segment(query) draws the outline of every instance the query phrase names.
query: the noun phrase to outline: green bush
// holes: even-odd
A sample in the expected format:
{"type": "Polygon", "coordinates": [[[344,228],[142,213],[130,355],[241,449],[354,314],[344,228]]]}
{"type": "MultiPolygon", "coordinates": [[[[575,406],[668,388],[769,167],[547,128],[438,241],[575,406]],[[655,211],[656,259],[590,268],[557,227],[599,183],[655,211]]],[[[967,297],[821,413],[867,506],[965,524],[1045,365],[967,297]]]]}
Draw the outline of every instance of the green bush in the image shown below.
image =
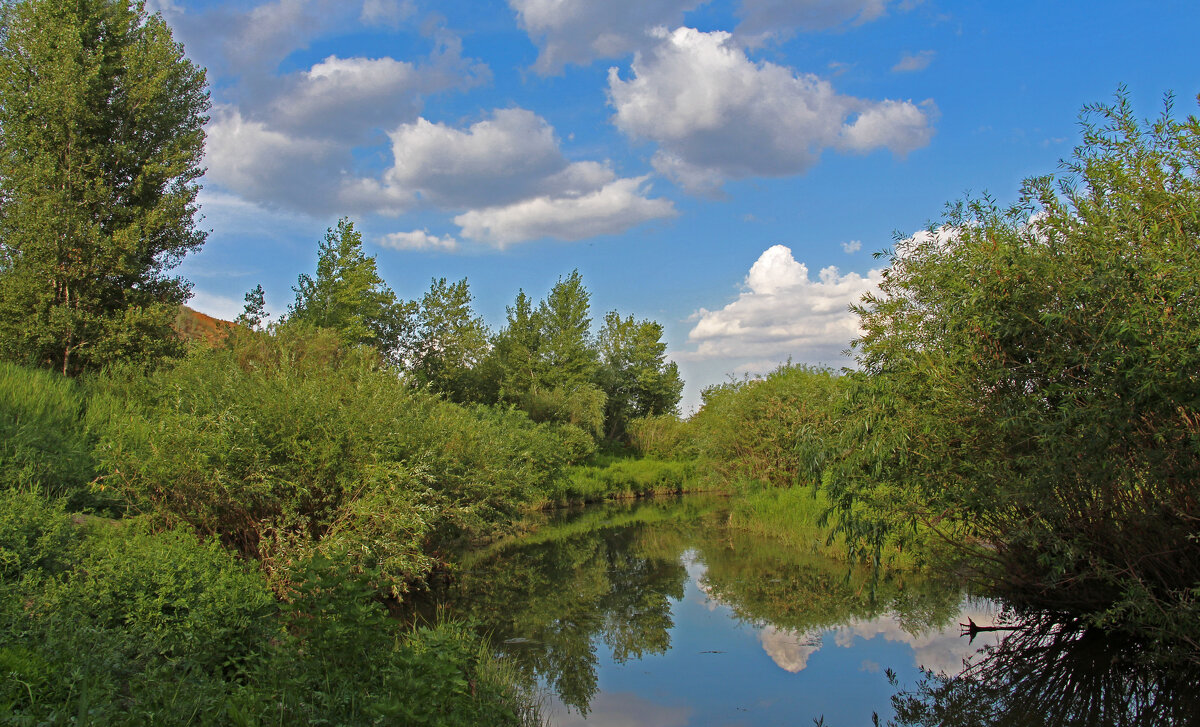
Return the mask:
{"type": "Polygon", "coordinates": [[[577,466],[570,468],[548,493],[548,500],[554,504],[564,504],[576,502],[594,502],[610,499],[681,493],[692,488],[697,481],[695,462],[689,462],[618,458],[606,464],[577,466]]]}
{"type": "Polygon", "coordinates": [[[486,531],[516,515],[524,503],[541,496],[568,460],[560,428],[534,424],[518,411],[484,407],[466,408],[413,388],[367,347],[345,347],[336,333],[292,324],[273,334],[238,331],[222,349],[197,348],[174,367],[145,375],[130,370],[92,383],[97,410],[105,411],[97,457],[109,473],[102,484],[118,489],[135,507],[214,535],[246,556],[262,559],[269,571],[285,579],[290,567],[319,551],[354,559],[357,569],[371,573],[380,586],[397,594],[430,568],[428,538],[486,531]]]}
{"type": "Polygon", "coordinates": [[[628,424],[630,443],[634,451],[640,456],[661,459],[689,458],[695,455],[691,440],[689,423],[672,414],[666,414],[635,419],[628,424]]]}
{"type": "Polygon", "coordinates": [[[329,723],[344,725],[518,725],[537,722],[529,698],[514,687],[514,680],[499,667],[484,644],[465,627],[451,623],[405,631],[375,598],[375,587],[345,562],[318,556],[299,566],[296,596],[285,614],[286,630],[265,658],[250,669],[248,684],[229,701],[235,724],[306,724],[329,723]]]}
{"type": "Polygon", "coordinates": [[[729,482],[757,481],[776,486],[815,483],[829,454],[830,438],[835,426],[836,411],[843,394],[843,378],[830,371],[789,364],[778,368],[762,379],[739,381],[709,388],[703,393],[703,407],[688,423],[697,451],[711,470],[729,482]]]}
{"type": "MultiPolygon", "coordinates": [[[[92,525],[84,542],[60,552],[77,556],[68,569],[55,576],[61,562],[9,590],[0,626],[0,665],[5,677],[0,683],[0,719],[10,723],[55,723],[73,718],[81,723],[125,725],[220,724],[227,692],[243,668],[254,660],[276,630],[277,605],[260,576],[247,570],[214,542],[202,543],[187,531],[150,532],[142,522],[118,525],[105,522],[92,525]]],[[[42,517],[59,529],[63,526],[60,507],[45,504],[42,517]]]]}
{"type": "Polygon", "coordinates": [[[531,699],[515,687],[516,681],[467,628],[451,624],[409,631],[389,617],[373,583],[349,561],[315,556],[298,565],[291,603],[281,607],[261,577],[212,541],[202,541],[183,529],[154,533],[145,521],[98,521],[79,531],[57,505],[27,494],[4,493],[0,515],[6,527],[23,518],[24,526],[4,531],[3,556],[25,547],[25,577],[0,584],[0,724],[210,725],[321,724],[358,725],[515,725],[539,723],[531,699]],[[50,548],[58,558],[41,557],[50,548]]]}
{"type": "Polygon", "coordinates": [[[57,574],[65,570],[74,559],[81,539],[70,517],[64,510],[62,501],[48,502],[34,490],[0,490],[0,584],[13,584],[27,575],[57,574]]]}
{"type": "Polygon", "coordinates": [[[1063,165],[1066,176],[1029,179],[1018,204],[1003,209],[987,197],[953,206],[941,224],[898,243],[878,294],[866,297],[858,310],[864,332],[859,347],[864,383],[848,414],[843,461],[829,471],[827,488],[844,532],[865,549],[873,549],[885,532],[961,525],[987,544],[974,555],[1006,597],[1169,640],[1186,640],[1195,650],[1200,629],[1196,597],[1200,590],[1200,456],[1200,306],[1196,306],[1200,252],[1200,118],[1173,119],[1169,103],[1159,119],[1142,123],[1122,94],[1113,105],[1096,105],[1085,112],[1082,142],[1063,165]]]}

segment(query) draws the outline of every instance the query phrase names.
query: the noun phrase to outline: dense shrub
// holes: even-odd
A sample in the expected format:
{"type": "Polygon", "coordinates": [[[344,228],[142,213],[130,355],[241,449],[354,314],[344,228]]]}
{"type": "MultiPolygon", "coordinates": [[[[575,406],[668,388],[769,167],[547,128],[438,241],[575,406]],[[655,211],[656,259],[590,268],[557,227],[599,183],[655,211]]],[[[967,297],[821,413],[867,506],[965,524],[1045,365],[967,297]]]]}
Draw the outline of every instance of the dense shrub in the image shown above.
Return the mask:
{"type": "Polygon", "coordinates": [[[0,584],[13,584],[27,575],[58,574],[74,559],[80,538],[69,514],[65,512],[62,501],[47,502],[37,491],[25,489],[0,490],[0,584]]]}
{"type": "Polygon", "coordinates": [[[94,384],[96,411],[106,410],[97,457],[109,473],[102,484],[120,490],[135,507],[214,535],[247,556],[261,558],[276,575],[316,552],[341,553],[396,594],[431,566],[426,543],[433,532],[444,538],[459,532],[482,532],[506,520],[547,487],[567,461],[566,448],[554,425],[535,425],[521,412],[484,407],[464,408],[412,387],[366,347],[344,347],[336,333],[292,324],[273,334],[238,331],[222,349],[196,348],[176,366],[145,375],[130,370],[94,384]]]}
{"type": "Polygon", "coordinates": [[[374,725],[536,724],[536,712],[486,646],[463,627],[448,624],[411,632],[389,617],[372,583],[350,563],[316,556],[299,565],[290,602],[280,604],[259,575],[211,540],[201,541],[184,528],[154,533],[145,520],[96,521],[80,529],[61,508],[30,493],[0,493],[0,561],[6,565],[0,596],[0,724],[212,725],[307,724],[374,725]]]}
{"type": "Polygon", "coordinates": [[[673,414],[666,414],[635,419],[628,423],[628,432],[631,448],[641,456],[662,459],[689,458],[695,455],[690,435],[688,423],[673,414]]]}
{"type": "Polygon", "coordinates": [[[696,466],[694,462],[646,459],[619,459],[606,463],[575,466],[566,471],[547,494],[550,501],[557,504],[584,502],[596,502],[609,498],[638,497],[680,493],[697,487],[696,466]]]}
{"type": "Polygon", "coordinates": [[[407,631],[398,625],[375,598],[374,586],[345,563],[318,556],[302,565],[296,594],[285,615],[286,633],[272,646],[270,654],[250,671],[251,686],[237,693],[231,703],[231,712],[240,724],[288,724],[395,725],[416,726],[521,725],[537,720],[528,699],[513,688],[514,681],[504,673],[482,641],[461,625],[446,623],[407,631]]]}
{"type": "MultiPolygon", "coordinates": [[[[258,655],[275,627],[276,602],[259,576],[243,567],[214,542],[202,543],[185,530],[153,534],[141,523],[93,525],[85,540],[73,548],[59,506],[41,504],[42,542],[53,536],[58,557],[36,572],[31,567],[20,583],[8,588],[0,622],[0,666],[6,678],[0,682],[0,716],[15,723],[53,723],[73,717],[87,724],[219,724],[228,682],[236,681],[239,669],[258,655]]],[[[31,521],[39,505],[27,498],[14,505],[11,497],[5,503],[7,513],[20,510],[31,521]]]]}
{"type": "Polygon", "coordinates": [[[988,544],[975,555],[1010,598],[1086,616],[1095,623],[1146,632],[1156,638],[1186,640],[1196,650],[1200,631],[1200,543],[1195,534],[1200,511],[1200,277],[1200,118],[1172,119],[1169,109],[1153,123],[1140,123],[1124,97],[1085,114],[1083,142],[1064,165],[1067,177],[1029,179],[1020,203],[1004,210],[986,198],[953,206],[943,223],[898,244],[878,294],[865,299],[859,311],[865,333],[859,347],[864,386],[848,417],[846,458],[825,477],[844,532],[868,548],[886,531],[961,523],[988,544]]]}
{"type": "Polygon", "coordinates": [[[756,481],[776,486],[813,483],[828,455],[829,441],[842,391],[841,378],[831,371],[796,365],[784,365],[761,379],[737,381],[709,388],[703,393],[703,407],[689,422],[695,448],[711,469],[728,481],[756,481]]]}

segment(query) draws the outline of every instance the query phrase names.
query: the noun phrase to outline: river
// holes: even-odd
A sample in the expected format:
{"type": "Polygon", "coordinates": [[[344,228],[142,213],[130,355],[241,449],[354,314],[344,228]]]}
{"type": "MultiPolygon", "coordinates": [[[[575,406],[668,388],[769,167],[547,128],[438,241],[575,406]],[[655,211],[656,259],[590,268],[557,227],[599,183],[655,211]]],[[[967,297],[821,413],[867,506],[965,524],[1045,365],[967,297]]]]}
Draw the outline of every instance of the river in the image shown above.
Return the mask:
{"type": "MultiPolygon", "coordinates": [[[[1109,675],[1116,687],[1097,695],[1074,689],[1075,704],[1036,679],[1014,709],[1011,685],[988,697],[989,680],[1009,683],[1021,667],[996,661],[1015,650],[1004,646],[1018,632],[1022,648],[1045,657],[1047,643],[1060,645],[1071,660],[1088,633],[1048,624],[1044,630],[962,632],[964,622],[990,628],[1005,616],[996,603],[971,597],[961,584],[905,574],[872,575],[870,571],[727,528],[727,500],[693,495],[685,499],[640,501],[556,512],[543,517],[531,534],[464,555],[455,576],[429,596],[448,617],[470,619],[543,697],[550,725],[654,725],[660,727],[791,725],[858,726],[901,719],[902,724],[1041,724],[1020,719],[1020,703],[1029,704],[1029,719],[1043,719],[1057,710],[1089,712],[1097,701],[1109,706],[1074,725],[1119,724],[1123,716],[1156,715],[1145,724],[1189,724],[1195,699],[1150,679],[1149,690],[1129,685],[1147,681],[1141,669],[1109,675]],[[966,687],[982,714],[993,707],[1016,721],[973,720],[959,702],[966,687]]],[[[1035,673],[1062,671],[1053,658],[1035,673]]]]}

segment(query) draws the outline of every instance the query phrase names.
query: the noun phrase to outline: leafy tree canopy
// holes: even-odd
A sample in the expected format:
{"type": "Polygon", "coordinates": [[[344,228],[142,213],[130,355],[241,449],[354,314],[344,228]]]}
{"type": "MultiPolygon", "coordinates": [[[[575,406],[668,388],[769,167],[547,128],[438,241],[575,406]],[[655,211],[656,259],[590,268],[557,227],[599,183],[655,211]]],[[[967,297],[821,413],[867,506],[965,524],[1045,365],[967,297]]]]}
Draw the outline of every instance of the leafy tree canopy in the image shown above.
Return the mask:
{"type": "Polygon", "coordinates": [[[666,361],[666,343],[662,340],[663,330],[659,323],[649,320],[635,321],[632,315],[622,319],[616,310],[608,313],[597,338],[597,345],[601,361],[600,377],[601,387],[607,396],[606,417],[607,435],[611,438],[624,436],[626,426],[632,419],[675,412],[683,389],[683,383],[675,363],[666,361]]]}
{"type": "Polygon", "coordinates": [[[958,519],[996,547],[979,560],[998,564],[998,579],[1015,594],[1117,623],[1133,617],[1161,634],[1196,634],[1194,605],[1183,594],[1200,586],[1200,545],[1194,536],[1200,497],[1200,244],[1200,120],[1174,118],[1169,104],[1157,121],[1141,123],[1122,92],[1113,105],[1095,105],[1085,111],[1083,143],[1064,165],[1065,178],[1040,177],[1027,181],[1021,203],[1003,210],[987,198],[954,206],[943,223],[898,245],[878,295],[868,297],[858,309],[864,331],[858,356],[869,379],[850,419],[846,461],[826,478],[848,534],[880,534],[899,509],[907,517],[939,529],[958,519]]]}
{"type": "Polygon", "coordinates": [[[201,247],[206,235],[194,223],[208,101],[204,71],[188,61],[162,18],[127,0],[23,0],[0,8],[3,37],[0,47],[0,356],[50,366],[69,374],[120,360],[148,361],[179,348],[170,326],[180,305],[189,297],[189,283],[167,274],[189,252],[201,247]]]}
{"type": "Polygon", "coordinates": [[[480,401],[484,398],[479,379],[479,368],[488,353],[490,334],[481,316],[475,315],[471,305],[472,298],[466,278],[451,284],[443,278],[432,281],[429,291],[422,297],[417,315],[416,333],[408,356],[410,364],[419,384],[427,385],[456,402],[480,401]]]}
{"type": "Polygon", "coordinates": [[[294,290],[296,297],[286,317],[286,322],[301,323],[337,330],[345,343],[370,345],[392,360],[397,362],[406,336],[410,334],[415,304],[400,301],[378,275],[374,258],[363,254],[361,235],[348,218],[341,218],[335,228],[330,228],[319,245],[316,278],[302,273],[294,290]]]}

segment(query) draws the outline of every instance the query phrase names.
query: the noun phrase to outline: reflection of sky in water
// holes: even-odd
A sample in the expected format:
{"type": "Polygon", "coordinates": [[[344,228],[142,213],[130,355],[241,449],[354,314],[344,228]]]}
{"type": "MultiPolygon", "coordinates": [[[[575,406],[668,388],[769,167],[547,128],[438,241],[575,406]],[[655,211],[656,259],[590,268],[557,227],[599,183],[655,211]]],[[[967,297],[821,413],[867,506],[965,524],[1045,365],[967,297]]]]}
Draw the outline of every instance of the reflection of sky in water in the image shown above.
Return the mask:
{"type": "Polygon", "coordinates": [[[920,667],[957,673],[964,660],[986,643],[996,643],[996,634],[984,633],[971,644],[959,634],[958,622],[969,616],[979,625],[993,624],[993,613],[976,604],[968,608],[947,629],[914,635],[905,631],[896,616],[849,622],[833,630],[805,633],[737,621],[731,609],[707,595],[703,580],[704,566],[691,551],[682,560],[689,576],[684,598],[672,604],[671,650],[663,654],[616,664],[604,648],[598,649],[599,690],[585,719],[551,699],[547,710],[554,726],[585,724],[618,727],[649,724],[673,727],[780,725],[807,725],[820,716],[832,727],[869,724],[874,711],[884,723],[892,713],[890,699],[897,689],[889,684],[884,672],[889,669],[897,675],[900,687],[912,687],[918,681],[920,667]]]}

